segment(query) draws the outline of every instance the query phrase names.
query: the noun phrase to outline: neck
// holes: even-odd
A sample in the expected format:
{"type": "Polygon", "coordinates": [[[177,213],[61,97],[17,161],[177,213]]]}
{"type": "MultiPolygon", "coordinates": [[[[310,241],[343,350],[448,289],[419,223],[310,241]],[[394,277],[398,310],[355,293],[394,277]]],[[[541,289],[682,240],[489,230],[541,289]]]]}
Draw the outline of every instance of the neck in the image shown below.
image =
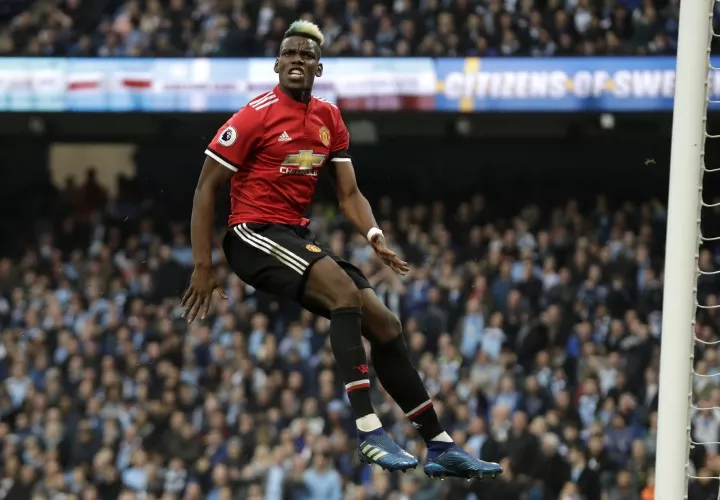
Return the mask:
{"type": "Polygon", "coordinates": [[[292,90],[284,88],[281,84],[280,90],[294,100],[306,104],[308,104],[312,96],[312,89],[302,89],[292,90]]]}

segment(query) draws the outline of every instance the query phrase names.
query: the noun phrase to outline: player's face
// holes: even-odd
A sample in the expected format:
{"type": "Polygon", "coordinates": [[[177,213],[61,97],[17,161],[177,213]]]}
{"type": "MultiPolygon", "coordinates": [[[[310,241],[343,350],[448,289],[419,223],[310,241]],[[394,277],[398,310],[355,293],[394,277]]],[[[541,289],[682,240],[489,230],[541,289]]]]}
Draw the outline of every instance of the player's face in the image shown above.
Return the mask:
{"type": "Polygon", "coordinates": [[[320,50],[315,42],[303,37],[290,37],[283,40],[278,58],[275,63],[275,72],[279,74],[279,80],[282,87],[291,90],[311,90],[315,78],[322,75],[322,65],[319,61],[320,50]]]}

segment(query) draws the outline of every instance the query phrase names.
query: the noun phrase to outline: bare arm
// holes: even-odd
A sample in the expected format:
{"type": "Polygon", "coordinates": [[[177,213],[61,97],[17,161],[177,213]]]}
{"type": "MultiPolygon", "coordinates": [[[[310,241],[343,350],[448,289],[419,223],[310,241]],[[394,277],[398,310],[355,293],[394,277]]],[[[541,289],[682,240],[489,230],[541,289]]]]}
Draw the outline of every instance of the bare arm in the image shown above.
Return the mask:
{"type": "Polygon", "coordinates": [[[213,158],[207,157],[203,166],[195,192],[191,220],[191,241],[195,268],[191,278],[190,285],[182,300],[182,305],[185,309],[183,315],[191,323],[199,313],[203,320],[208,313],[213,292],[217,291],[221,297],[227,298],[212,271],[212,238],[214,222],[215,193],[220,186],[228,183],[235,172],[220,164],[213,158]]]}
{"type": "Polygon", "coordinates": [[[215,195],[219,187],[229,182],[234,172],[222,165],[212,158],[206,157],[194,194],[191,221],[191,241],[195,268],[210,268],[212,264],[212,240],[214,220],[215,195]]]}
{"type": "MultiPolygon", "coordinates": [[[[358,187],[352,163],[348,158],[347,161],[337,162],[331,162],[329,167],[335,186],[340,210],[348,221],[359,231],[365,237],[372,228],[377,227],[377,223],[373,214],[372,209],[368,201],[360,191],[358,187]]],[[[385,239],[382,234],[376,234],[370,243],[383,262],[399,274],[405,274],[409,269],[406,262],[399,259],[393,251],[388,248],[385,239]]]]}
{"type": "Polygon", "coordinates": [[[368,201],[361,192],[358,187],[352,162],[348,161],[341,162],[331,162],[329,167],[335,186],[340,210],[348,221],[363,235],[367,235],[369,230],[377,225],[372,209],[368,201]]]}

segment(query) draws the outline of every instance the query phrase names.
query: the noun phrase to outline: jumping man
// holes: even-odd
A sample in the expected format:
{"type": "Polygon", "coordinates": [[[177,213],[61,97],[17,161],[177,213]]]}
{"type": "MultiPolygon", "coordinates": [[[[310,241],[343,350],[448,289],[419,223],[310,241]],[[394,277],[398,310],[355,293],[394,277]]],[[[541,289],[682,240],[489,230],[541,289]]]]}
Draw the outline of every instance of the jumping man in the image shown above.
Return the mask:
{"type": "Polygon", "coordinates": [[[346,219],[367,239],[380,259],[399,274],[406,274],[409,266],[388,248],[367,201],[358,188],[350,156],[348,132],[337,106],[311,95],[314,79],[322,76],[321,47],[324,38],[317,25],[304,21],[295,21],[284,36],[274,68],[280,83],[271,91],[256,97],[231,117],[210,142],[194,196],[191,226],[192,247],[195,267],[189,288],[183,299],[187,321],[206,316],[214,290],[226,297],[212,271],[211,249],[215,194],[220,185],[231,183],[231,213],[223,247],[229,266],[244,282],[262,291],[291,298],[313,313],[329,318],[331,347],[356,420],[359,456],[365,463],[374,463],[388,470],[405,470],[416,467],[419,461],[397,445],[383,429],[371,403],[368,364],[361,339],[364,334],[371,344],[371,360],[378,379],[406,414],[425,441],[428,451],[424,470],[427,475],[472,478],[493,477],[503,471],[499,465],[474,459],[458,446],[442,428],[426,390],[407,353],[399,320],[383,305],[360,270],[320,245],[307,227],[309,221],[302,217],[312,198],[320,169],[327,166],[334,181],[340,208],[346,219]]]}

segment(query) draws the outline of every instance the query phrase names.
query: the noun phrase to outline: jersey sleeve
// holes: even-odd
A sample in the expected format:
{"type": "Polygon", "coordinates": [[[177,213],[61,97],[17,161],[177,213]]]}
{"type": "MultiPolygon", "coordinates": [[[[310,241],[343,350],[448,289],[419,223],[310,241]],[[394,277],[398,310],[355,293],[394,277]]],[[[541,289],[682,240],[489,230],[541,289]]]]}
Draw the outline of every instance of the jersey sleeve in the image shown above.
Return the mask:
{"type": "Polygon", "coordinates": [[[340,112],[337,108],[333,108],[335,113],[334,128],[334,132],[330,150],[330,161],[339,162],[351,161],[350,155],[348,154],[349,144],[349,133],[340,112]]]}
{"type": "Polygon", "coordinates": [[[261,116],[253,107],[246,106],[233,115],[218,131],[206,149],[205,154],[236,173],[252,155],[260,141],[262,133],[262,123],[261,116]]]}

